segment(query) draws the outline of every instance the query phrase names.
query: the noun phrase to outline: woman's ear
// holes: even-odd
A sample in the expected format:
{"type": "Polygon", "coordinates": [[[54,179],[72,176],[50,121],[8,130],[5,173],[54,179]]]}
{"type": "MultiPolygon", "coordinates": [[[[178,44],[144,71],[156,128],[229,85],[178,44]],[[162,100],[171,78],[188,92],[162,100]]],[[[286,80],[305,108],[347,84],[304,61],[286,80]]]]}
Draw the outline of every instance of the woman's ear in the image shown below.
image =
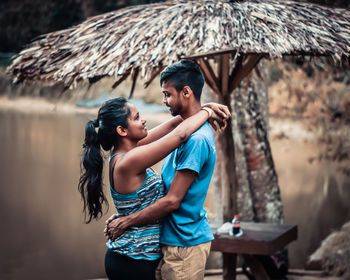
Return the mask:
{"type": "Polygon", "coordinates": [[[129,131],[125,128],[121,126],[117,126],[116,129],[117,134],[119,134],[121,136],[127,136],[127,132],[129,131]]]}

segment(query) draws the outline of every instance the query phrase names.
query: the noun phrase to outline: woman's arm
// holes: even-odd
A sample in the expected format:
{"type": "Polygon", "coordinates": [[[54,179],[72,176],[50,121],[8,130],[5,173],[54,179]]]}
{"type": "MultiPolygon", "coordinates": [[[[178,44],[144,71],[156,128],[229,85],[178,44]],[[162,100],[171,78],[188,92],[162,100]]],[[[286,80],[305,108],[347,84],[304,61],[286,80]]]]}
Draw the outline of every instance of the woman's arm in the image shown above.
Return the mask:
{"type": "Polygon", "coordinates": [[[148,144],[157,140],[164,136],[176,128],[183,120],[181,116],[177,116],[175,117],[174,117],[168,121],[161,124],[150,130],[147,136],[143,139],[138,142],[137,145],[140,146],[147,144],[148,144]]]}
{"type": "Polygon", "coordinates": [[[135,174],[139,174],[149,167],[160,161],[162,159],[188,139],[190,135],[203,125],[209,118],[213,111],[209,108],[205,108],[206,110],[203,109],[185,120],[172,131],[166,135],[157,140],[145,145],[139,146],[129,151],[118,163],[117,171],[126,176],[131,176],[135,174]]]}
{"type": "MultiPolygon", "coordinates": [[[[138,142],[138,147],[143,145],[148,144],[159,139],[167,134],[177,127],[183,120],[180,116],[176,116],[170,120],[161,124],[150,130],[147,136],[143,139],[138,142]]],[[[209,120],[210,123],[215,130],[217,130],[217,125],[216,127],[215,122],[218,124],[220,129],[225,129],[226,125],[225,119],[226,121],[231,115],[227,107],[227,106],[217,103],[212,102],[203,105],[203,107],[207,107],[213,110],[215,114],[209,120]],[[216,116],[216,119],[212,118],[216,116]]]]}

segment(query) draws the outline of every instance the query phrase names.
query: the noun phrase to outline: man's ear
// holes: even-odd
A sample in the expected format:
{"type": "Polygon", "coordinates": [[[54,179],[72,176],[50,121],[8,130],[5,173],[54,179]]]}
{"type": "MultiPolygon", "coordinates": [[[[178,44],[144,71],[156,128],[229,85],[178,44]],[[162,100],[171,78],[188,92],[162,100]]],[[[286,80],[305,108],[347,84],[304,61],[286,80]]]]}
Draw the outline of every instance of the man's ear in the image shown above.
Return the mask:
{"type": "Polygon", "coordinates": [[[192,94],[193,95],[192,89],[188,86],[184,86],[183,91],[182,89],[183,93],[183,95],[185,98],[189,98],[192,94]]]}
{"type": "Polygon", "coordinates": [[[119,134],[121,136],[127,136],[127,132],[129,131],[125,128],[121,126],[117,126],[116,129],[117,134],[119,134]]]}

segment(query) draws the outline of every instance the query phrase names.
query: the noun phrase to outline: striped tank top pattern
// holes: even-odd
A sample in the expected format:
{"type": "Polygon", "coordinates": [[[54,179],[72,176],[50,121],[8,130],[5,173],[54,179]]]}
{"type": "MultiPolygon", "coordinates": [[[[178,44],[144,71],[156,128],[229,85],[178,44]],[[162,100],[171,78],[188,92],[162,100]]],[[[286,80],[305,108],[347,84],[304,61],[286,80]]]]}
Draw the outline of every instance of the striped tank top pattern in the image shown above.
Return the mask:
{"type": "MultiPolygon", "coordinates": [[[[108,248],[120,254],[128,256],[137,259],[155,260],[162,256],[159,243],[161,226],[159,222],[137,227],[131,227],[128,229],[114,241],[109,240],[106,244],[108,248]]],[[[127,194],[121,194],[117,192],[110,186],[111,193],[118,215],[123,216],[142,210],[164,196],[164,184],[161,178],[162,177],[150,169],[146,169],[146,177],[141,187],[133,193],[127,194]]]]}

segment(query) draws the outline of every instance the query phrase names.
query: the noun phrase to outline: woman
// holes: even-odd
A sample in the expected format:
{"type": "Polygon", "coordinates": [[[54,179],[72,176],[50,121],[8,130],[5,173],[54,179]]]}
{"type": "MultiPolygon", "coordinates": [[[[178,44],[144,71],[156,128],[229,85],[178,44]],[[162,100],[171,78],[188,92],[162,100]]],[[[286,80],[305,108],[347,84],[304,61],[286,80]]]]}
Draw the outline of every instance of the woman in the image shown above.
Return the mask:
{"type": "MultiPolygon", "coordinates": [[[[111,151],[109,168],[110,190],[116,208],[119,215],[127,215],[140,210],[153,203],[164,195],[164,186],[160,176],[153,172],[150,167],[162,159],[188,139],[189,136],[210,119],[220,121],[220,109],[214,111],[207,107],[185,120],[178,116],[148,132],[145,126],[146,121],[142,119],[135,106],[130,103],[124,98],[116,98],[106,102],[99,110],[97,119],[87,123],[82,164],[84,168],[79,184],[79,189],[84,201],[84,210],[88,215],[87,224],[94,218],[99,218],[102,214],[102,204],[106,201],[102,186],[102,179],[103,159],[101,153],[100,146],[106,151],[111,151]]],[[[106,273],[110,279],[154,279],[155,270],[161,255],[159,242],[160,224],[157,222],[143,226],[130,228],[114,241],[108,241],[105,262],[106,273]]]]}

